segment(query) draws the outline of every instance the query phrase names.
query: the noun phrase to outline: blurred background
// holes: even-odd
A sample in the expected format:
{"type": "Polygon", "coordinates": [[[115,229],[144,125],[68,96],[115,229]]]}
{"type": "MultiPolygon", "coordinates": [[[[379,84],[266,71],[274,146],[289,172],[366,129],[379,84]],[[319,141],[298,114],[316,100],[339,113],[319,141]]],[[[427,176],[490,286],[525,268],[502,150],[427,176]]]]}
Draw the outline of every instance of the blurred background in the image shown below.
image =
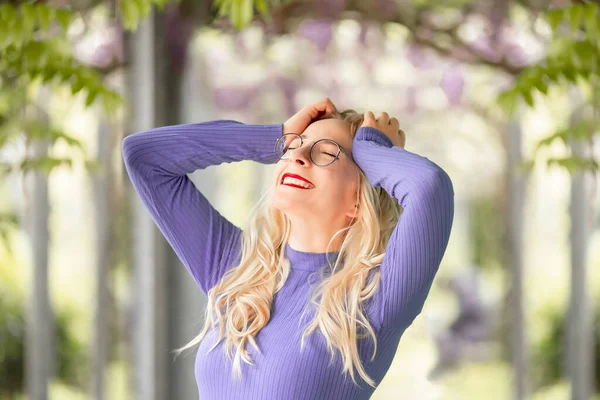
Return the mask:
{"type": "MultiPolygon", "coordinates": [[[[401,339],[394,362],[372,399],[600,399],[600,259],[598,174],[600,103],[600,17],[597,1],[471,0],[238,0],[0,1],[0,343],[0,399],[197,399],[193,368],[195,349],[174,360],[170,351],[187,343],[201,330],[205,300],[133,191],[121,159],[121,141],[126,135],[158,126],[229,118],[248,123],[282,123],[304,105],[329,96],[339,109],[385,111],[398,118],[407,136],[406,149],[430,158],[448,172],[455,187],[455,218],[450,242],[424,309],[401,339]]],[[[190,175],[199,189],[223,215],[243,229],[249,213],[271,178],[274,166],[245,162],[215,166],[190,175]]]]}

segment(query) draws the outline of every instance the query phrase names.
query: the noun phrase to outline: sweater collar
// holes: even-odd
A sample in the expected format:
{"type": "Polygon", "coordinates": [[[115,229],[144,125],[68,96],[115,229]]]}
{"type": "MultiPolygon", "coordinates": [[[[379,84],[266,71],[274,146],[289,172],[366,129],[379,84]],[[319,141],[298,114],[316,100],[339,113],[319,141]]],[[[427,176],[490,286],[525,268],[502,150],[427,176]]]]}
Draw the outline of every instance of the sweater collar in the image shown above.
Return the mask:
{"type": "Polygon", "coordinates": [[[289,260],[291,264],[291,268],[295,270],[316,271],[322,267],[328,265],[327,260],[333,265],[340,251],[336,251],[325,253],[321,253],[305,252],[293,249],[290,245],[286,243],[285,248],[285,255],[289,260]]]}

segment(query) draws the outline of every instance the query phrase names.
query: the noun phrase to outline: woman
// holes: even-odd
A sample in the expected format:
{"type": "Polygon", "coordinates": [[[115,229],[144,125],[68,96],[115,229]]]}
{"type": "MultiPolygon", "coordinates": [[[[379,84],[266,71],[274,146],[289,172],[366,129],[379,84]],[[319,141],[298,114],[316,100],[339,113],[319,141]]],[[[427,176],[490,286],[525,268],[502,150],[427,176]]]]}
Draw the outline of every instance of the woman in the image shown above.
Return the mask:
{"type": "Polygon", "coordinates": [[[328,98],[303,108],[283,124],[250,125],[224,120],[164,127],[130,135],[123,140],[123,157],[132,183],[156,223],[208,300],[204,328],[196,338],[177,352],[200,343],[194,370],[201,399],[368,399],[384,377],[394,357],[401,335],[419,314],[447,246],[454,215],[454,193],[451,180],[441,168],[428,159],[404,149],[405,138],[398,121],[384,112],[375,117],[373,113],[339,112],[328,98]],[[212,165],[249,159],[264,164],[276,163],[274,180],[252,216],[247,230],[243,231],[218,213],[185,175],[212,165]]]}

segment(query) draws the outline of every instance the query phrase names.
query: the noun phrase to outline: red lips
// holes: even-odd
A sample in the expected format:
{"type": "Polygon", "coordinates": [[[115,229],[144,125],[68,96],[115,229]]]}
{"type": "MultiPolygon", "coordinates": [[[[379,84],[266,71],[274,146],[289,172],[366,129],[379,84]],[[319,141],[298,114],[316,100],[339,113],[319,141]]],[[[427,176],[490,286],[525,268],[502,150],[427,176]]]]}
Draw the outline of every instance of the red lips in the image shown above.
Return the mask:
{"type": "Polygon", "coordinates": [[[287,176],[301,180],[315,186],[313,183],[301,176],[296,174],[288,173],[286,173],[282,176],[280,184],[281,183],[282,183],[286,176],[287,176]]]}

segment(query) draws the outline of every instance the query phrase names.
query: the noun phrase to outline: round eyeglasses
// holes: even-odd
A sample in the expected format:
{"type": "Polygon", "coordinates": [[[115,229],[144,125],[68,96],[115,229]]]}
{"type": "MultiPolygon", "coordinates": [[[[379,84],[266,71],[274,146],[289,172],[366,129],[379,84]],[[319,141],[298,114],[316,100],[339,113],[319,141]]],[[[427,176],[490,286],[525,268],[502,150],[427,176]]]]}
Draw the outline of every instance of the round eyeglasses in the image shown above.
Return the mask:
{"type": "MultiPolygon", "coordinates": [[[[313,163],[318,166],[326,166],[331,164],[339,158],[340,153],[346,154],[339,145],[339,144],[330,139],[321,139],[312,143],[310,150],[310,158],[313,163]]],[[[303,138],[299,135],[295,133],[287,133],[278,138],[275,147],[275,152],[279,159],[288,160],[290,155],[290,150],[298,149],[303,143],[303,138]]]]}

